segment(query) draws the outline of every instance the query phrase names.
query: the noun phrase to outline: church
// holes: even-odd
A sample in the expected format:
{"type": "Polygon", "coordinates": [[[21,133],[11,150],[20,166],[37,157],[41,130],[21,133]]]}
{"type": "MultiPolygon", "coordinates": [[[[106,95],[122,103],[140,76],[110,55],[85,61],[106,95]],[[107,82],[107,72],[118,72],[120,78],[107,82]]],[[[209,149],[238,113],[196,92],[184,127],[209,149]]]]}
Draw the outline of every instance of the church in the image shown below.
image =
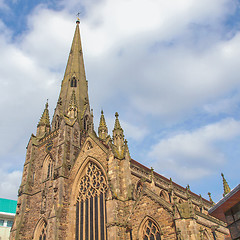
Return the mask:
{"type": "Polygon", "coordinates": [[[121,126],[118,113],[115,114],[115,126],[110,137],[102,110],[97,133],[94,129],[93,122],[93,114],[90,108],[88,93],[88,83],[86,79],[79,25],[81,21],[77,20],[76,27],[68,60],[59,96],[51,124],[49,119],[48,103],[46,103],[44,111],[37,126],[36,135],[32,134],[28,143],[21,184],[19,188],[16,214],[10,237],[11,240],[132,240],[225,240],[229,233],[225,223],[209,215],[208,211],[214,204],[210,197],[209,201],[190,191],[189,187],[185,188],[132,159],[129,150],[127,141],[124,137],[124,131],[121,126]]]}

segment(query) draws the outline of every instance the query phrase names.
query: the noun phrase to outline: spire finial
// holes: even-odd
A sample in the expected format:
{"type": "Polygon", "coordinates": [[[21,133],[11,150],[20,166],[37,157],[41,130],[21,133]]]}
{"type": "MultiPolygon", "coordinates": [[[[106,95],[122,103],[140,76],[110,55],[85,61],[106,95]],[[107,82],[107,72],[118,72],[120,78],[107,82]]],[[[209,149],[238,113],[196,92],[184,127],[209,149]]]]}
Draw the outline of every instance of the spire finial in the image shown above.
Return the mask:
{"type": "Polygon", "coordinates": [[[223,186],[224,190],[223,197],[225,197],[231,190],[225,178],[223,173],[221,173],[222,178],[223,182],[223,186]]]}
{"type": "Polygon", "coordinates": [[[45,109],[49,108],[48,107],[48,98],[45,105],[45,109]]]}
{"type": "Polygon", "coordinates": [[[77,16],[76,24],[79,24],[80,22],[80,17],[79,19],[80,13],[79,11],[76,16],[77,16]]]}

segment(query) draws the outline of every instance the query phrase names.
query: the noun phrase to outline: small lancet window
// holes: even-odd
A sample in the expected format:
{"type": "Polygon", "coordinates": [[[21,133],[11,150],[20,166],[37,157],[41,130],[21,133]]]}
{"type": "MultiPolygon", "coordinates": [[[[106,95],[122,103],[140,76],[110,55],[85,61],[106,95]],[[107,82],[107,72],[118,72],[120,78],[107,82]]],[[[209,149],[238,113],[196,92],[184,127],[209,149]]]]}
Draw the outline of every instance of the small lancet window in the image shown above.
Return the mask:
{"type": "Polygon", "coordinates": [[[87,115],[84,119],[84,128],[87,132],[89,129],[89,118],[87,115]]]}
{"type": "Polygon", "coordinates": [[[50,176],[51,168],[51,164],[49,162],[48,167],[47,174],[47,178],[51,177],[50,176]]]}
{"type": "Polygon", "coordinates": [[[75,77],[74,76],[71,80],[71,87],[77,87],[77,81],[75,77]]]}

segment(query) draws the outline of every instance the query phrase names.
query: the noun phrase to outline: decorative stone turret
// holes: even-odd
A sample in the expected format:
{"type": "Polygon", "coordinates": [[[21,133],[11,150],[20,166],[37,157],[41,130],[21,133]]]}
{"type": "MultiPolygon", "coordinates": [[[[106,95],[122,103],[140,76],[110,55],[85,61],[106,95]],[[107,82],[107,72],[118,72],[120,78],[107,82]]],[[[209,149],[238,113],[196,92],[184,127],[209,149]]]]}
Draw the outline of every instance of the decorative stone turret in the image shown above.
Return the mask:
{"type": "Polygon", "coordinates": [[[40,120],[37,126],[37,131],[36,136],[38,137],[42,137],[46,134],[50,133],[51,129],[50,128],[50,122],[48,106],[48,102],[45,104],[45,108],[40,120]]]}
{"type": "Polygon", "coordinates": [[[223,197],[225,197],[231,190],[225,178],[223,173],[221,173],[221,174],[223,181],[223,186],[224,190],[223,197]]]}
{"type": "Polygon", "coordinates": [[[116,111],[115,115],[116,119],[115,120],[115,124],[113,132],[113,142],[115,146],[116,146],[119,153],[122,152],[124,144],[124,139],[123,128],[122,130],[118,117],[119,115],[116,111]]]}
{"type": "Polygon", "coordinates": [[[105,119],[103,111],[101,111],[100,124],[99,122],[98,132],[99,138],[103,140],[106,140],[108,135],[108,130],[105,119]]]}

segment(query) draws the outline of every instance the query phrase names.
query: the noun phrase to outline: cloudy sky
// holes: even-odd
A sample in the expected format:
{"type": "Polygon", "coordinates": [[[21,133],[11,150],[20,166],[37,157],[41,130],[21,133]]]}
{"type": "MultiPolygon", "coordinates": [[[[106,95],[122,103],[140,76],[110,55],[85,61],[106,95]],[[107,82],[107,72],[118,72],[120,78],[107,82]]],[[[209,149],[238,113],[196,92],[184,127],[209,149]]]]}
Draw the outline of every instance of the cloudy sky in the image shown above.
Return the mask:
{"type": "Polygon", "coordinates": [[[36,132],[36,126],[43,111],[46,99],[49,99],[51,117],[55,108],[74,32],[77,11],[81,13],[81,34],[91,106],[94,110],[95,122],[95,129],[97,129],[101,109],[104,110],[110,134],[113,126],[115,110],[119,112],[121,123],[128,141],[132,158],[162,174],[185,187],[188,183],[192,191],[207,198],[207,193],[211,191],[214,202],[220,200],[223,191],[221,175],[222,171],[232,188],[239,184],[240,153],[240,0],[119,0],[44,0],[40,1],[0,0],[0,109],[1,113],[0,128],[0,172],[1,176],[0,189],[0,197],[16,199],[18,187],[20,183],[26,148],[30,135],[36,132]]]}

